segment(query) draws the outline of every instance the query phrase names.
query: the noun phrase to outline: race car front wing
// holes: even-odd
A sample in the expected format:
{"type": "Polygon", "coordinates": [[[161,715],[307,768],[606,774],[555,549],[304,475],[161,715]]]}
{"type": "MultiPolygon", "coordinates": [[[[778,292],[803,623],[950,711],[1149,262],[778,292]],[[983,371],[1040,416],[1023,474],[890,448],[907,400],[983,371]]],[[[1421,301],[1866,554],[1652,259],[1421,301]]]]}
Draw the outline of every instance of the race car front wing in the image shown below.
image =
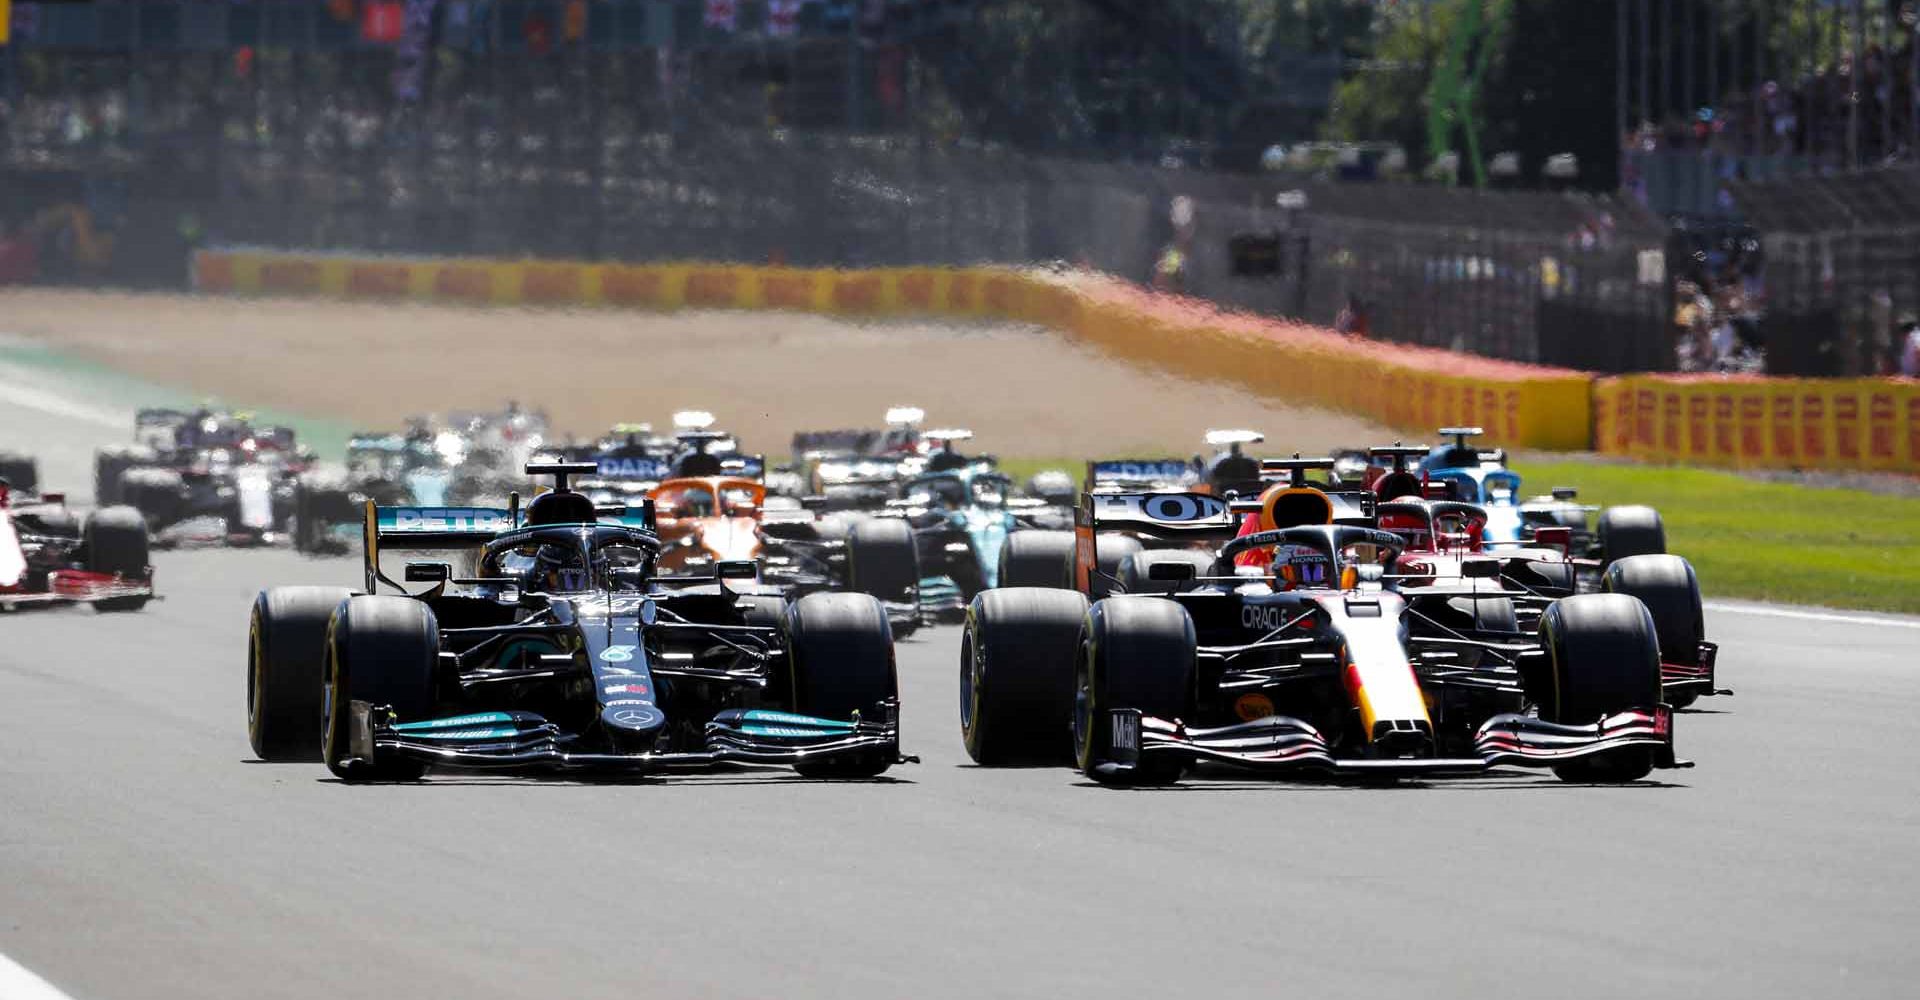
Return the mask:
{"type": "Polygon", "coordinates": [[[94,603],[133,598],[156,599],[150,569],[146,578],[130,578],[119,575],[79,570],[55,570],[47,574],[46,590],[0,590],[0,607],[61,603],[94,603]]]}
{"type": "Polygon", "coordinates": [[[1313,725],[1298,719],[1278,715],[1224,727],[1199,729],[1126,709],[1111,709],[1109,762],[1098,766],[1120,776],[1148,757],[1171,757],[1226,764],[1256,770],[1367,774],[1458,774],[1480,772],[1502,766],[1546,767],[1633,747],[1651,748],[1656,768],[1680,768],[1693,766],[1673,756],[1672,709],[1664,704],[1616,713],[1589,725],[1565,725],[1515,713],[1492,716],[1477,729],[1474,739],[1475,756],[1460,757],[1414,756],[1376,757],[1342,756],[1313,725]]]}
{"type": "Polygon", "coordinates": [[[1693,662],[1681,663],[1663,661],[1661,665],[1662,687],[1667,693],[1690,692],[1700,696],[1731,695],[1733,691],[1717,687],[1715,674],[1718,649],[1717,643],[1701,641],[1693,662]]]}
{"type": "Polygon", "coordinates": [[[648,751],[625,753],[572,748],[581,742],[538,714],[523,711],[470,713],[445,719],[397,722],[388,708],[356,700],[350,704],[349,746],[352,756],[369,762],[390,753],[430,763],[460,767],[538,770],[597,770],[639,774],[675,770],[696,770],[724,764],[787,766],[806,761],[869,757],[877,751],[900,763],[917,763],[919,759],[898,752],[898,702],[890,700],[875,706],[871,719],[858,714],[846,722],[773,711],[735,709],[723,711],[705,725],[703,749],[688,751],[648,751]]]}

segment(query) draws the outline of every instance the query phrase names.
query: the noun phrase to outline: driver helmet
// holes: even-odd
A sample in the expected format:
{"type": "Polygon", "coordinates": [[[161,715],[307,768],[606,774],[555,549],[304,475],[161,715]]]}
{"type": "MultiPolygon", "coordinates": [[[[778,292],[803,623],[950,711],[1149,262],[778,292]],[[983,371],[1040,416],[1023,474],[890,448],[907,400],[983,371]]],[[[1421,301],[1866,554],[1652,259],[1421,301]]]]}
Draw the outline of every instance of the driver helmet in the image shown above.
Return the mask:
{"type": "Polygon", "coordinates": [[[1434,533],[1434,547],[1463,548],[1468,551],[1480,551],[1482,547],[1484,523],[1480,519],[1454,515],[1435,518],[1434,533]]]}
{"type": "Polygon", "coordinates": [[[551,593],[562,593],[583,591],[590,588],[590,575],[576,547],[557,543],[548,543],[541,546],[537,552],[533,564],[527,572],[526,590],[551,593]]]}
{"type": "Polygon", "coordinates": [[[966,506],[966,491],[959,482],[951,479],[941,479],[929,482],[929,492],[934,502],[949,510],[956,510],[966,506]]]}
{"type": "Polygon", "coordinates": [[[1382,530],[1395,533],[1405,538],[1411,547],[1420,547],[1429,544],[1429,522],[1427,517],[1413,513],[1382,513],[1378,519],[1378,527],[1382,530]]]}

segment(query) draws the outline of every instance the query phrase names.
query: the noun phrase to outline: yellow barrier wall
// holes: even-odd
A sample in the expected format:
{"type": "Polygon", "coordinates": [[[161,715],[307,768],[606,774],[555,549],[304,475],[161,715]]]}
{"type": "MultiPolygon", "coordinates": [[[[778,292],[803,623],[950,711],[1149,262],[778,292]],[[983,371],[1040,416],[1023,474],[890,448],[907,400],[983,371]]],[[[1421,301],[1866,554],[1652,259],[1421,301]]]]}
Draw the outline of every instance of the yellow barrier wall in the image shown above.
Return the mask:
{"type": "Polygon", "coordinates": [[[1493,444],[1551,450],[1582,450],[1708,465],[1841,468],[1920,472],[1920,392],[1914,383],[1891,380],[1708,379],[1650,376],[1611,378],[1436,350],[1345,338],[1324,328],[1219,310],[1193,300],[1158,295],[1101,275],[1006,268],[896,268],[849,271],[694,263],[635,265],[574,262],[362,257],[251,251],[200,251],[195,266],[197,286],[205,292],[403,298],[511,305],[588,304],[649,309],[712,308],[782,309],[856,316],[924,315],[998,318],[1042,325],[1130,360],[1193,378],[1230,382],[1274,399],[1346,411],[1423,438],[1439,425],[1481,425],[1493,444]]]}
{"type": "Polygon", "coordinates": [[[1810,468],[1920,473],[1920,382],[1904,379],[1814,379],[1639,375],[1597,379],[1595,386],[1596,448],[1602,452],[1646,459],[1751,468],[1810,468]]]}

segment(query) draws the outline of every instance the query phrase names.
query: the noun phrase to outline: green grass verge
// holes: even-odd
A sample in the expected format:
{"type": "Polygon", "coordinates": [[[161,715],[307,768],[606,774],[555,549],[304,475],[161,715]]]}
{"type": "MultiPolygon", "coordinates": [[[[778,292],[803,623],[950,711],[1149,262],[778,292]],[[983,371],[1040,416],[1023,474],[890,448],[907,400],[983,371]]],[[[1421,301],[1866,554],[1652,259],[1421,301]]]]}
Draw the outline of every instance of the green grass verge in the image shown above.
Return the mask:
{"type": "Polygon", "coordinates": [[[1659,509],[1666,525],[1669,549],[1689,559],[1698,571],[1704,591],[1713,596],[1920,614],[1920,499],[1880,495],[1856,490],[1763,482],[1728,473],[1685,468],[1569,462],[1517,461],[1531,494],[1555,485],[1577,485],[1582,502],[1602,506],[1639,502],[1659,509]]]}
{"type": "MultiPolygon", "coordinates": [[[[1531,494],[1558,484],[1579,487],[1581,502],[1598,505],[1645,504],[1659,509],[1665,522],[1670,550],[1692,561],[1708,596],[1920,614],[1920,499],[1879,495],[1856,490],[1763,482],[1728,473],[1687,468],[1525,460],[1515,463],[1531,494]]],[[[1078,474],[1082,463],[1065,459],[1009,459],[1002,467],[1019,481],[1043,468],[1061,468],[1078,474]]]]}

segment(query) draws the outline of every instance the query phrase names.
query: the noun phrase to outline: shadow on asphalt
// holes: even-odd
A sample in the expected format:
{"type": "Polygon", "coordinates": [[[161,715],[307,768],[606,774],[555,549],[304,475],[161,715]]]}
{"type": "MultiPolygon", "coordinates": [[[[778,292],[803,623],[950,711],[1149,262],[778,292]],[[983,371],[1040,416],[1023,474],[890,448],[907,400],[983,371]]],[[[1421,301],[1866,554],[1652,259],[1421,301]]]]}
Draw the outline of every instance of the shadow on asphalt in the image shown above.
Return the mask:
{"type": "MultiPolygon", "coordinates": [[[[1179,784],[1114,787],[1116,791],[1145,793],[1164,792],[1360,792],[1493,790],[1506,791],[1534,790],[1619,789],[1650,790],[1691,788],[1687,785],[1656,781],[1643,781],[1624,784],[1608,783],[1567,782],[1549,777],[1517,776],[1463,777],[1440,781],[1397,780],[1393,781],[1299,781],[1277,780],[1257,781],[1228,779],[1190,778],[1179,784]]],[[[1078,781],[1074,787],[1110,788],[1093,781],[1078,781]]]]}
{"type": "Polygon", "coordinates": [[[502,786],[553,788],[670,787],[789,785],[915,785],[912,779],[882,777],[868,779],[832,779],[803,777],[796,774],[759,777],[742,775],[722,776],[683,775],[669,776],[613,776],[601,778],[554,777],[535,775],[473,775],[457,774],[432,775],[420,780],[347,782],[332,776],[316,778],[316,783],[341,785],[434,788],[456,788],[502,786]]]}

